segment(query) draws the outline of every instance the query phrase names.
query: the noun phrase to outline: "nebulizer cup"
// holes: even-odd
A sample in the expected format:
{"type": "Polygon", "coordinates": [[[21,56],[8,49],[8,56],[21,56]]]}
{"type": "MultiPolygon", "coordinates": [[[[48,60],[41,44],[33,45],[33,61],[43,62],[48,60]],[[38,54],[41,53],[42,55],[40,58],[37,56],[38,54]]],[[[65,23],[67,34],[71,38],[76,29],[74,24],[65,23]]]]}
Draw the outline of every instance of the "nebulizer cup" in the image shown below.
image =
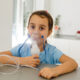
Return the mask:
{"type": "Polygon", "coordinates": [[[35,32],[33,32],[31,36],[32,42],[31,49],[31,53],[32,55],[36,54],[39,55],[40,53],[40,49],[39,48],[42,43],[43,45],[43,41],[41,36],[39,32],[37,31],[35,32]]]}
{"type": "Polygon", "coordinates": [[[0,75],[2,76],[3,74],[3,76],[7,74],[8,76],[8,74],[12,74],[16,72],[17,70],[18,72],[19,66],[19,59],[16,59],[8,55],[2,54],[4,55],[0,55],[0,58],[4,56],[4,57],[10,59],[5,63],[1,63],[0,61],[0,75]],[[13,64],[10,64],[10,62],[14,62],[14,66],[13,64]]]}

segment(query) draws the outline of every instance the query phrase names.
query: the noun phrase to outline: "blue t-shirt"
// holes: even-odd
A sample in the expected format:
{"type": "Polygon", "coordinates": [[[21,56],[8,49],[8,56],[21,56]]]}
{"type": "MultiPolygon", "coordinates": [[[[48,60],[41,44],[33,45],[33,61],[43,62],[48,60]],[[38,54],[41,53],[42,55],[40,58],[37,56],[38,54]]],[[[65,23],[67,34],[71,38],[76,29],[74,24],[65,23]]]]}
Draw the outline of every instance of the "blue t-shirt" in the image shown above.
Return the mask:
{"type": "MultiPolygon", "coordinates": [[[[59,61],[60,57],[64,54],[54,46],[51,45],[47,43],[45,47],[45,50],[41,52],[40,53],[39,58],[41,63],[50,64],[54,64],[61,63],[59,61]]],[[[11,52],[13,56],[22,57],[26,57],[31,56],[30,44],[29,46],[28,44],[26,45],[19,44],[19,45],[11,49],[10,52],[11,52]]]]}

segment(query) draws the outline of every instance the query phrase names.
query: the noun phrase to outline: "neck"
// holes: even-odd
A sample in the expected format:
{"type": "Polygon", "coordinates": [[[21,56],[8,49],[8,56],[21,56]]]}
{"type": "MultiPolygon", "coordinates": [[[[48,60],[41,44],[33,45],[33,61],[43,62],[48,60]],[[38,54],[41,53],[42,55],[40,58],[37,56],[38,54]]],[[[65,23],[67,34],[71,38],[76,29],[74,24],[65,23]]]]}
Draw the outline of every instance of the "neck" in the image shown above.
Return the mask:
{"type": "MultiPolygon", "coordinates": [[[[41,53],[44,49],[43,48],[43,44],[40,44],[39,47],[41,53]]],[[[44,45],[45,47],[45,44],[44,45]]]]}

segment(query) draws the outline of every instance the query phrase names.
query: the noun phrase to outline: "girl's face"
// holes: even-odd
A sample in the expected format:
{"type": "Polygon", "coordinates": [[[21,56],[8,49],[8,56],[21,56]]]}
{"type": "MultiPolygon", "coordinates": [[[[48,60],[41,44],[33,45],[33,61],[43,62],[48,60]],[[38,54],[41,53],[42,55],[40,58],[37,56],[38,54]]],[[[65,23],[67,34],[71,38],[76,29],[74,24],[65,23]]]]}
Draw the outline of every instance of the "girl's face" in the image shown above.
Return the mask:
{"type": "Polygon", "coordinates": [[[43,39],[40,37],[44,36],[44,41],[46,40],[49,35],[50,35],[51,31],[49,31],[48,20],[46,17],[42,18],[41,17],[37,15],[33,15],[30,20],[28,27],[28,31],[31,37],[33,35],[34,37],[34,33],[36,35],[38,35],[40,41],[43,41],[43,39]]]}

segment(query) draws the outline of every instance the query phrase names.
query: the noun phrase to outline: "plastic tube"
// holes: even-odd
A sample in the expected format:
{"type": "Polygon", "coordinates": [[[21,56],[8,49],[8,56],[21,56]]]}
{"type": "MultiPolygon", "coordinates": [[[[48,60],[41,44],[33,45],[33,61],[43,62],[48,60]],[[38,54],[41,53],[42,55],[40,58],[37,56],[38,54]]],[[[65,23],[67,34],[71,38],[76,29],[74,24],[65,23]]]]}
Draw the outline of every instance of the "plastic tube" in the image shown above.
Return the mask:
{"type": "Polygon", "coordinates": [[[14,61],[15,65],[12,64],[9,64],[9,61],[4,64],[3,63],[0,63],[0,69],[2,68],[4,71],[2,71],[0,70],[0,74],[12,74],[15,73],[19,69],[19,60],[17,60],[18,62],[16,62],[16,60],[10,56],[8,55],[5,55],[5,54],[4,55],[0,55],[1,58],[2,56],[8,57],[10,60],[14,61]],[[5,69],[3,69],[5,65],[6,67],[9,67],[9,69],[7,70],[7,72],[5,71],[5,69]],[[12,67],[10,68],[10,67],[12,67]],[[11,70],[10,70],[11,69],[11,70]]]}

